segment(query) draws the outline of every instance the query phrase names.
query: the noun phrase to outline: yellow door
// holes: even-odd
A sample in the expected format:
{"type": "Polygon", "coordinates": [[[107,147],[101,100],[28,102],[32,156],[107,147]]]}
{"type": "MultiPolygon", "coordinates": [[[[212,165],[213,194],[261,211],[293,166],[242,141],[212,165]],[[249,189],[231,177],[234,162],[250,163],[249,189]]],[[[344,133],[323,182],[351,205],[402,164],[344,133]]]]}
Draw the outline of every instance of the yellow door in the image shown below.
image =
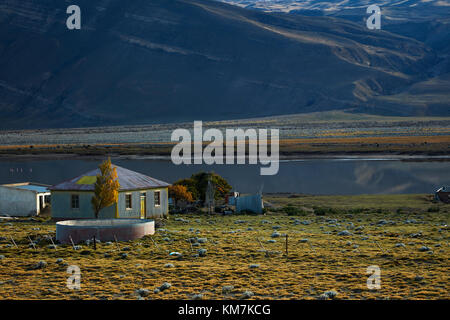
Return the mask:
{"type": "Polygon", "coordinates": [[[140,197],[140,217],[141,219],[145,219],[146,215],[146,194],[144,193],[142,193],[140,197]]]}

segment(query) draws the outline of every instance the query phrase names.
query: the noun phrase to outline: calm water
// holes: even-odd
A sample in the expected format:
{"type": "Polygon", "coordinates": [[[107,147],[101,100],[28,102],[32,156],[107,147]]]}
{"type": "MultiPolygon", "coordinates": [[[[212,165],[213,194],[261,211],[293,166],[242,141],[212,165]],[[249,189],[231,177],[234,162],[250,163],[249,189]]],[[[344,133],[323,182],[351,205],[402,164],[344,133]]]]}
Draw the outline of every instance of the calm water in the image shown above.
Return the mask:
{"type": "MultiPolygon", "coordinates": [[[[225,177],[235,189],[241,192],[257,192],[263,185],[263,192],[290,192],[312,194],[367,194],[390,193],[431,193],[442,185],[450,185],[450,162],[428,161],[373,160],[369,159],[348,160],[317,159],[281,162],[278,176],[259,176],[259,165],[221,165],[213,166],[203,165],[177,166],[166,160],[137,160],[113,159],[113,163],[170,183],[199,171],[213,171],[225,177]]],[[[99,160],[0,160],[0,184],[17,182],[30,181],[48,184],[55,184],[82,174],[97,167],[99,160]]]]}

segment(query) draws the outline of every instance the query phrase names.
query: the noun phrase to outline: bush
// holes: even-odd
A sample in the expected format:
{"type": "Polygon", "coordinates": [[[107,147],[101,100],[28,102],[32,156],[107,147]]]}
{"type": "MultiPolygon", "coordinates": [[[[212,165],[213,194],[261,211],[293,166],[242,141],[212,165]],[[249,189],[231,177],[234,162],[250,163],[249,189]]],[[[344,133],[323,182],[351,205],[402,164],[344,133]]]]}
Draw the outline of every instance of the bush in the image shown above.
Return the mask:
{"type": "Polygon", "coordinates": [[[341,209],[332,208],[324,207],[313,207],[314,211],[315,214],[319,216],[323,216],[327,214],[334,214],[345,213],[345,211],[341,209]]]}
{"type": "Polygon", "coordinates": [[[432,206],[434,207],[429,207],[427,211],[430,212],[439,212],[440,210],[441,209],[437,206],[432,206]]]}
{"type": "Polygon", "coordinates": [[[288,205],[284,207],[283,207],[282,211],[285,213],[289,216],[294,216],[304,215],[308,214],[302,209],[297,208],[292,205],[288,205]]]}

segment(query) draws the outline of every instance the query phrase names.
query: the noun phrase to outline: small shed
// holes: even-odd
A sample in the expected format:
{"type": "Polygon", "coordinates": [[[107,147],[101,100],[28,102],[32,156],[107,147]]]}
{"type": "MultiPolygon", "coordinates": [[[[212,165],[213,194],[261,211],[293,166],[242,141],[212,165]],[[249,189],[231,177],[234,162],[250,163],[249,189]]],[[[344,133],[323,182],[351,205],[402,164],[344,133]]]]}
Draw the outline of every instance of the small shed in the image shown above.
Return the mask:
{"type": "Polygon", "coordinates": [[[439,188],[435,193],[435,198],[437,201],[441,201],[445,203],[450,203],[450,187],[446,186],[439,188]]]}
{"type": "Polygon", "coordinates": [[[251,195],[239,196],[235,198],[236,208],[236,212],[239,213],[243,211],[250,211],[255,213],[260,214],[263,212],[263,208],[264,208],[262,196],[259,192],[258,194],[251,195]]]}
{"type": "Polygon", "coordinates": [[[5,184],[0,186],[0,214],[12,216],[34,216],[39,215],[44,208],[50,203],[50,194],[49,185],[30,182],[22,182],[24,183],[5,184]]]}
{"type": "MultiPolygon", "coordinates": [[[[118,216],[116,216],[116,207],[115,205],[102,209],[99,214],[99,219],[130,218],[154,218],[168,216],[168,188],[170,184],[128,169],[113,165],[116,169],[120,186],[117,207],[118,216]]],[[[91,204],[91,200],[94,195],[94,188],[96,180],[96,176],[101,173],[98,168],[74,178],[51,187],[52,218],[59,220],[72,219],[95,219],[95,214],[91,204]]]]}

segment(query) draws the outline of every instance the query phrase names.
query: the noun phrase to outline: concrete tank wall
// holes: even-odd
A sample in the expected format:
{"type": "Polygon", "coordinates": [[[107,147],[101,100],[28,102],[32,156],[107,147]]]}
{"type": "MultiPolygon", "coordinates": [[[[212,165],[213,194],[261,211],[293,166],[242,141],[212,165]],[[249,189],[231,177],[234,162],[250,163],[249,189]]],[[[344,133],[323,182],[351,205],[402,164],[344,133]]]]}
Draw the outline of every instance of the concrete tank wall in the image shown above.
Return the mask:
{"type": "Polygon", "coordinates": [[[71,220],[58,222],[56,225],[56,240],[63,244],[67,244],[72,242],[77,243],[91,239],[95,236],[96,239],[102,241],[125,241],[138,239],[146,235],[151,235],[155,232],[153,220],[119,219],[108,219],[104,220],[71,220]]]}
{"type": "Polygon", "coordinates": [[[37,195],[34,191],[29,190],[12,188],[10,187],[0,186],[0,214],[6,214],[12,216],[24,216],[37,215],[39,212],[39,199],[37,195]]]}

